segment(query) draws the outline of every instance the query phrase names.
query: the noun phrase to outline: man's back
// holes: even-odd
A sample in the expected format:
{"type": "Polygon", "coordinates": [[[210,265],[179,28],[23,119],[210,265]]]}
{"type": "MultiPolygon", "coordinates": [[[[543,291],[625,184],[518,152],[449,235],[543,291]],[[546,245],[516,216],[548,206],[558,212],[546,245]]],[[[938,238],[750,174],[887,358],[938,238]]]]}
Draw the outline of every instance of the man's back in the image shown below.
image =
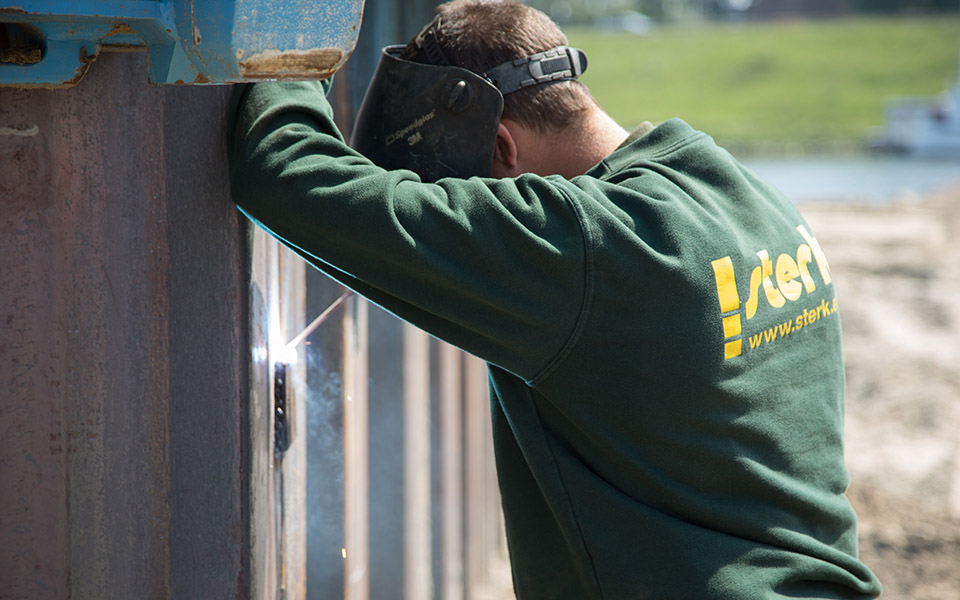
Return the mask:
{"type": "Polygon", "coordinates": [[[583,227],[584,258],[572,263],[583,272],[583,287],[568,298],[581,308],[553,361],[526,384],[499,368],[492,368],[499,469],[517,590],[520,597],[672,598],[871,597],[880,592],[873,575],[857,560],[855,516],[843,494],[847,484],[842,451],[843,374],[839,319],[829,267],[799,214],[778,193],[745,170],[707,137],[675,119],[621,148],[585,176],[562,184],[583,227]]]}

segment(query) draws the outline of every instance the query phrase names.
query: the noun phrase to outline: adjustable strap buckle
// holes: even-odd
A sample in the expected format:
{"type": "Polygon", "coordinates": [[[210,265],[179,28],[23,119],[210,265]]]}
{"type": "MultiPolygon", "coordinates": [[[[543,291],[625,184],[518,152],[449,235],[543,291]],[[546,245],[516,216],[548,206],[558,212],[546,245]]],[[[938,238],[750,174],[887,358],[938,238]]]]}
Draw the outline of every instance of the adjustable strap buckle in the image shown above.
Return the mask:
{"type": "Polygon", "coordinates": [[[451,64],[442,51],[437,38],[441,24],[441,17],[438,15],[420,31],[415,38],[415,44],[424,51],[426,57],[430,64],[440,66],[450,66],[451,64]]]}
{"type": "Polygon", "coordinates": [[[587,69],[587,57],[580,49],[561,46],[546,51],[498,65],[483,74],[504,95],[528,87],[549,82],[575,79],[587,69]]]}

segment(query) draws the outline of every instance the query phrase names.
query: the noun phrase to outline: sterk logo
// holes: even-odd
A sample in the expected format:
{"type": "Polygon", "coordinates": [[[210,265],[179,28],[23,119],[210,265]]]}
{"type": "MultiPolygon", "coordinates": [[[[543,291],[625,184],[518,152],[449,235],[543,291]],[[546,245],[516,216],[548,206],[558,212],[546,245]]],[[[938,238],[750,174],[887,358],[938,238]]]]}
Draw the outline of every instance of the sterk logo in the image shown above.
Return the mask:
{"type": "MultiPolygon", "coordinates": [[[[794,254],[780,254],[774,264],[765,248],[756,252],[760,264],[753,269],[750,279],[749,296],[745,305],[741,305],[732,258],[728,256],[712,261],[720,307],[724,337],[724,360],[742,355],[743,341],[744,320],[750,320],[756,315],[762,288],[765,301],[775,309],[781,309],[789,302],[798,300],[804,293],[811,294],[818,289],[810,270],[810,264],[815,262],[824,286],[832,282],[829,266],[820,244],[801,224],[796,229],[806,242],[800,244],[794,254]]],[[[747,337],[751,349],[783,337],[835,312],[838,308],[834,297],[829,304],[825,298],[815,310],[807,310],[777,326],[747,337]]]]}

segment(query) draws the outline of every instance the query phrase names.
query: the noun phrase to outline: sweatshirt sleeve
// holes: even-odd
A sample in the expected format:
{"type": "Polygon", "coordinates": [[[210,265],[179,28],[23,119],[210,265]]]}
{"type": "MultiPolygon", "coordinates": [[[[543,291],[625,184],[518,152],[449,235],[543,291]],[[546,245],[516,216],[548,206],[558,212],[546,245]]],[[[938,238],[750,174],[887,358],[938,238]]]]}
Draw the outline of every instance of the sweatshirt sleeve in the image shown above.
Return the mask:
{"type": "Polygon", "coordinates": [[[588,299],[588,246],[581,214],[572,195],[578,190],[561,178],[525,176],[515,179],[446,179],[434,184],[422,183],[413,171],[385,171],[348,147],[337,129],[321,83],[255,83],[238,90],[234,101],[229,145],[232,194],[242,212],[319,269],[389,311],[432,334],[529,381],[551,370],[573,342],[588,299]]]}

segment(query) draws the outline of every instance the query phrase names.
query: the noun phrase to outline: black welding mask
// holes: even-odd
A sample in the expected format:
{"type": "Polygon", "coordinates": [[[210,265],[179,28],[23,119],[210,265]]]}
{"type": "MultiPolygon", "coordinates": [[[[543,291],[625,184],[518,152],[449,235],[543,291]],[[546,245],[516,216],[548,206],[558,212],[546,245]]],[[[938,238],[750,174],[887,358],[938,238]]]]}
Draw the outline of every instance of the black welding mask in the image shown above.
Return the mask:
{"type": "Polygon", "coordinates": [[[384,48],[358,114],[351,141],[352,146],[384,169],[412,169],[425,181],[435,181],[444,177],[490,176],[497,132],[502,111],[504,95],[523,88],[554,81],[574,79],[586,69],[586,58],[582,51],[563,46],[500,65],[481,75],[449,64],[436,42],[436,33],[440,25],[439,16],[417,36],[416,41],[432,64],[408,61],[398,57],[405,46],[389,46],[384,48]]]}

